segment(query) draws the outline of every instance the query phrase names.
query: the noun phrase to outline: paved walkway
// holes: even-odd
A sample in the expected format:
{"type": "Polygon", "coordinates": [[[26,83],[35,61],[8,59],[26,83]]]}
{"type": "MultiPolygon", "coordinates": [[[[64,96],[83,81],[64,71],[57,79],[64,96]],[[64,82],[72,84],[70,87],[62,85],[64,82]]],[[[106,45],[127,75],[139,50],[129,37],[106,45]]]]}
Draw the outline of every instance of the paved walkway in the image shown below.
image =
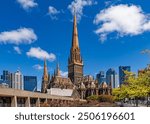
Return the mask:
{"type": "MultiPolygon", "coordinates": [[[[130,104],[126,103],[116,102],[117,105],[121,107],[137,107],[133,104],[130,104]]],[[[138,107],[147,107],[147,105],[139,104],[138,103],[138,107]]]]}

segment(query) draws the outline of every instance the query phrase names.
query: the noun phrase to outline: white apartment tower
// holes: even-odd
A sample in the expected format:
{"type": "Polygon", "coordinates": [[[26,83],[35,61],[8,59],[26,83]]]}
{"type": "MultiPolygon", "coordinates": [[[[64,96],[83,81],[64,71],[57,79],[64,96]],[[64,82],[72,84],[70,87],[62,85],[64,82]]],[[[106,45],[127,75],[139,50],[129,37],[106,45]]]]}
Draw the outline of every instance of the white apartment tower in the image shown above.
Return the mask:
{"type": "Polygon", "coordinates": [[[17,89],[23,90],[23,77],[22,73],[18,70],[14,73],[11,73],[11,82],[12,88],[17,89]]]}

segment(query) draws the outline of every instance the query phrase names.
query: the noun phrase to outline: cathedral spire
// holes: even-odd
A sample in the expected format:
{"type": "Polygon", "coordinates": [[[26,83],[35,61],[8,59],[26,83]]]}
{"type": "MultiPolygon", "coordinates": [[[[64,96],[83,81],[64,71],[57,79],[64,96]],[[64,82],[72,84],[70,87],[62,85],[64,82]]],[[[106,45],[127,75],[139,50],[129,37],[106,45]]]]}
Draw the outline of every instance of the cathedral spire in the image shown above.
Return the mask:
{"type": "Polygon", "coordinates": [[[72,42],[72,49],[76,49],[79,48],[78,34],[77,25],[76,11],[74,8],[74,14],[73,25],[73,29],[72,42]]]}
{"type": "Polygon", "coordinates": [[[48,73],[47,69],[46,58],[44,60],[44,71],[43,76],[44,80],[48,80],[48,73]]]}
{"type": "Polygon", "coordinates": [[[83,75],[83,63],[82,58],[80,54],[79,42],[78,37],[77,23],[76,12],[74,12],[73,28],[72,39],[72,45],[70,51],[70,56],[68,60],[68,76],[71,80],[73,83],[77,83],[78,78],[81,78],[83,75]]]}
{"type": "Polygon", "coordinates": [[[46,93],[47,91],[49,81],[49,77],[47,69],[46,58],[44,60],[44,69],[42,81],[41,91],[42,93],[46,93]]]}
{"type": "Polygon", "coordinates": [[[61,76],[60,72],[59,63],[57,63],[56,72],[56,76],[61,76]]]}

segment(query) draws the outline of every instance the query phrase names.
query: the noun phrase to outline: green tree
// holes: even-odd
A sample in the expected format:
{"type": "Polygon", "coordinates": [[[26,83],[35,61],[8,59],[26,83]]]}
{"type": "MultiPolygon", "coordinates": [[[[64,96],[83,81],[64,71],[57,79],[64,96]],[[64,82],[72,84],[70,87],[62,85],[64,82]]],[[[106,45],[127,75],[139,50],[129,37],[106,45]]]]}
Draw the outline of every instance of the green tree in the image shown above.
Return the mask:
{"type": "Polygon", "coordinates": [[[113,95],[115,96],[116,100],[124,100],[126,98],[130,98],[135,99],[136,103],[136,106],[138,106],[138,99],[142,97],[147,97],[147,99],[150,94],[150,70],[146,70],[142,73],[140,73],[137,77],[134,73],[126,71],[124,72],[126,75],[126,79],[124,84],[120,87],[113,90],[113,95]]]}

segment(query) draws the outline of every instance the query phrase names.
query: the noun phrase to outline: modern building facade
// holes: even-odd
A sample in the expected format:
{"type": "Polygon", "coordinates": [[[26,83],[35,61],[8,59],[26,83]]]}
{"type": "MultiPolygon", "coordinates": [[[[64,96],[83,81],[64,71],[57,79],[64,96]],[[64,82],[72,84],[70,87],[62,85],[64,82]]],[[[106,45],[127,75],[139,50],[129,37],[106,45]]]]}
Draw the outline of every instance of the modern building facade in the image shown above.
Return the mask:
{"type": "Polygon", "coordinates": [[[96,76],[96,78],[99,84],[104,83],[102,82],[106,82],[105,72],[104,71],[100,71],[96,76]]]}
{"type": "Polygon", "coordinates": [[[111,88],[115,88],[118,87],[118,82],[117,84],[118,79],[117,81],[118,77],[118,76],[115,70],[111,68],[107,70],[109,71],[106,72],[106,80],[107,86],[108,84],[111,88]]]}
{"type": "Polygon", "coordinates": [[[11,86],[11,73],[7,70],[3,70],[3,74],[1,76],[0,83],[4,83],[8,85],[10,88],[11,86]]]}
{"type": "Polygon", "coordinates": [[[125,83],[126,76],[125,71],[129,71],[130,73],[131,69],[131,66],[119,66],[119,83],[120,87],[123,83],[125,83]]]}
{"type": "Polygon", "coordinates": [[[23,77],[22,73],[18,70],[14,73],[11,73],[11,88],[23,90],[23,77]]]}
{"type": "Polygon", "coordinates": [[[24,76],[24,82],[23,80],[24,84],[24,90],[35,92],[37,91],[37,77],[35,76],[24,76]]]}

